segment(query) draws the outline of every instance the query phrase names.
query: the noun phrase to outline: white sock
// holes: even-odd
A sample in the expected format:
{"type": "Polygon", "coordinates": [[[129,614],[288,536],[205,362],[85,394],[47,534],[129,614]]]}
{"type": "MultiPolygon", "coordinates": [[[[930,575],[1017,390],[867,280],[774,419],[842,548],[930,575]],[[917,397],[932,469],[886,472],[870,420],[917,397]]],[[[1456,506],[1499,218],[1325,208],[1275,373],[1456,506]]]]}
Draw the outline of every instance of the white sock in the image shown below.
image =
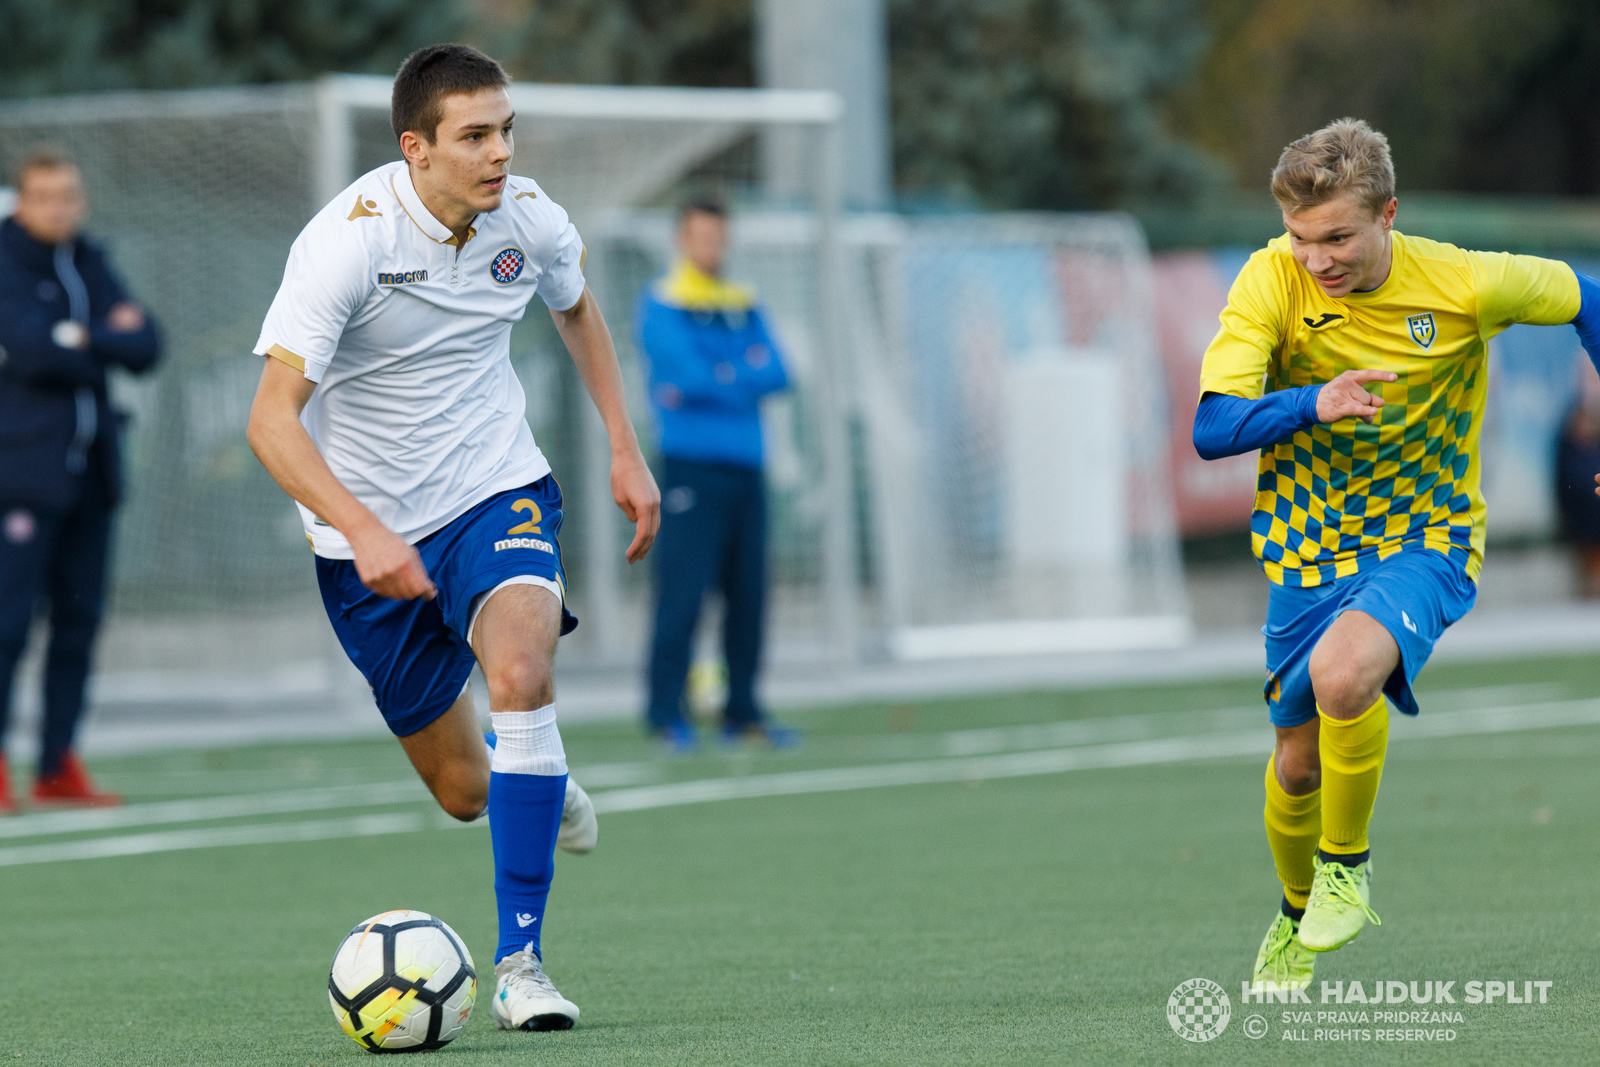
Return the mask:
{"type": "Polygon", "coordinates": [[[497,773],[553,776],[564,775],[568,770],[564,749],[557,725],[554,703],[533,711],[490,712],[497,741],[491,757],[491,770],[497,773]]]}

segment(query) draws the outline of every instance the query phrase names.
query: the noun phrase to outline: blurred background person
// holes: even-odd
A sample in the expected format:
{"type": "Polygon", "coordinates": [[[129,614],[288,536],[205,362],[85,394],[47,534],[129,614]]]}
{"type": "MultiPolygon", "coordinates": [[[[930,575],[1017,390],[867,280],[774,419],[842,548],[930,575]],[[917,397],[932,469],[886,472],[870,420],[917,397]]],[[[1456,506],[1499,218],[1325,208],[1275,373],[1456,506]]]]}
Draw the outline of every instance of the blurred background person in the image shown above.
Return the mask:
{"type": "MultiPolygon", "coordinates": [[[[67,154],[42,148],[31,153],[17,170],[15,212],[0,224],[0,741],[6,736],[14,675],[37,607],[47,601],[50,632],[44,675],[44,711],[38,769],[32,792],[33,803],[116,804],[119,797],[97,790],[72,748],[83,710],[90,659],[103,610],[113,512],[121,496],[119,437],[123,416],[109,402],[106,371],[113,364],[140,373],[155,365],[161,348],[153,322],[128,296],[100,250],[80,235],[88,207],[78,168],[67,154]]],[[[0,753],[0,814],[16,808],[0,753]]]]}
{"type": "Polygon", "coordinates": [[[767,526],[760,400],[788,387],[787,371],[750,289],[721,277],[727,242],[727,212],[719,201],[705,196],[690,201],[678,212],[677,255],[667,273],[641,292],[636,317],[638,348],[648,364],[649,390],[661,456],[662,520],[655,551],[654,633],[649,662],[647,728],[677,752],[694,748],[698,736],[684,713],[684,690],[690,667],[694,634],[706,592],[718,589],[725,599],[722,640],[729,678],[720,734],[725,740],[764,739],[780,747],[795,744],[798,734],[769,720],[758,707],[755,692],[765,621],[767,526]]]}
{"type": "Polygon", "coordinates": [[[1572,541],[1576,551],[1578,595],[1586,599],[1600,598],[1600,499],[1595,492],[1595,472],[1600,470],[1600,376],[1585,357],[1578,368],[1578,383],[1572,406],[1562,426],[1556,449],[1556,495],[1564,532],[1572,541]]]}

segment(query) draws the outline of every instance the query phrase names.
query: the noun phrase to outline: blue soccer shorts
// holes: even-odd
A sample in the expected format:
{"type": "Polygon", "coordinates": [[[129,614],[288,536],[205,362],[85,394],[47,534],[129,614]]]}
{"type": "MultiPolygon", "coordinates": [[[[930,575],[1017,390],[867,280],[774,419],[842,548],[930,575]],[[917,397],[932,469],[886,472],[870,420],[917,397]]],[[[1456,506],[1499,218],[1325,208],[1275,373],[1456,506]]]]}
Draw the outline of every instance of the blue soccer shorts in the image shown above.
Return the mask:
{"type": "Polygon", "coordinates": [[[524,583],[548,586],[563,598],[561,634],[569,633],[578,623],[564,607],[565,582],[558,539],[563,516],[561,491],[550,475],[530,485],[494,495],[414,546],[437,589],[436,599],[395,600],[375,594],[362,584],[353,561],[316,558],[317,575],[324,606],[342,647],[367,680],[390,731],[402,738],[423,728],[447,711],[460,695],[476,662],[468,640],[476,613],[489,593],[504,585],[524,583]]]}
{"type": "Polygon", "coordinates": [[[1288,728],[1313,720],[1318,715],[1309,666],[1313,649],[1331,624],[1343,612],[1353,610],[1368,614],[1386,628],[1399,646],[1401,662],[1382,690],[1405,714],[1416,715],[1419,711],[1411,686],[1445,629],[1466,614],[1475,602],[1477,588],[1464,569],[1442,553],[1418,545],[1364,567],[1360,572],[1309,589],[1272,584],[1264,628],[1268,676],[1264,691],[1273,725],[1288,728]]]}

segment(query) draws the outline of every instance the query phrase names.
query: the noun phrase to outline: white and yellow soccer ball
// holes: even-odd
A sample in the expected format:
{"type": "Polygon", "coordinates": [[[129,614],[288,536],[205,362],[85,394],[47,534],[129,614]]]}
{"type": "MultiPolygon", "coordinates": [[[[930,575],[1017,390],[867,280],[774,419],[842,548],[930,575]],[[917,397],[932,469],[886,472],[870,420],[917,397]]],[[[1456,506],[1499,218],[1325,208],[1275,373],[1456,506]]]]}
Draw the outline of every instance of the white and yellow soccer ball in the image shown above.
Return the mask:
{"type": "Polygon", "coordinates": [[[328,989],[334,1015],[341,1028],[360,1045],[373,1053],[421,1051],[441,1048],[459,1035],[467,1021],[475,999],[477,980],[472,958],[459,937],[444,921],[420,911],[400,910],[377,914],[352,929],[337,949],[331,967],[328,989]]]}

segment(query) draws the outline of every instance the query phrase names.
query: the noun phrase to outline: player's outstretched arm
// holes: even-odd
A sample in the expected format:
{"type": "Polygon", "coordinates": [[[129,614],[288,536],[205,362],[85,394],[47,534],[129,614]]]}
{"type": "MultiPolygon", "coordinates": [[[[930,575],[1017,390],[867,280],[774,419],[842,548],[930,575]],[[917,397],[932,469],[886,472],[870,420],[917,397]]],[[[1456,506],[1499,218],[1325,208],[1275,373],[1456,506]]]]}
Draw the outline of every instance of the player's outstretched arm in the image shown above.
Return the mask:
{"type": "Polygon", "coordinates": [[[614,500],[629,520],[636,523],[636,534],[625,555],[630,564],[644,558],[656,536],[660,517],[660,492],[639,448],[638,439],[628,415],[619,365],[609,330],[591,292],[586,286],[576,305],[564,311],[551,310],[551,314],[605,426],[612,452],[611,484],[614,500]]]}
{"type": "Polygon", "coordinates": [[[338,481],[298,418],[316,386],[302,372],[268,356],[252,407],[246,435],[250,446],[267,471],[288,494],[341,532],[351,544],[359,577],[370,590],[395,599],[432,598],[436,591],[415,549],[387,528],[338,481]]]}

